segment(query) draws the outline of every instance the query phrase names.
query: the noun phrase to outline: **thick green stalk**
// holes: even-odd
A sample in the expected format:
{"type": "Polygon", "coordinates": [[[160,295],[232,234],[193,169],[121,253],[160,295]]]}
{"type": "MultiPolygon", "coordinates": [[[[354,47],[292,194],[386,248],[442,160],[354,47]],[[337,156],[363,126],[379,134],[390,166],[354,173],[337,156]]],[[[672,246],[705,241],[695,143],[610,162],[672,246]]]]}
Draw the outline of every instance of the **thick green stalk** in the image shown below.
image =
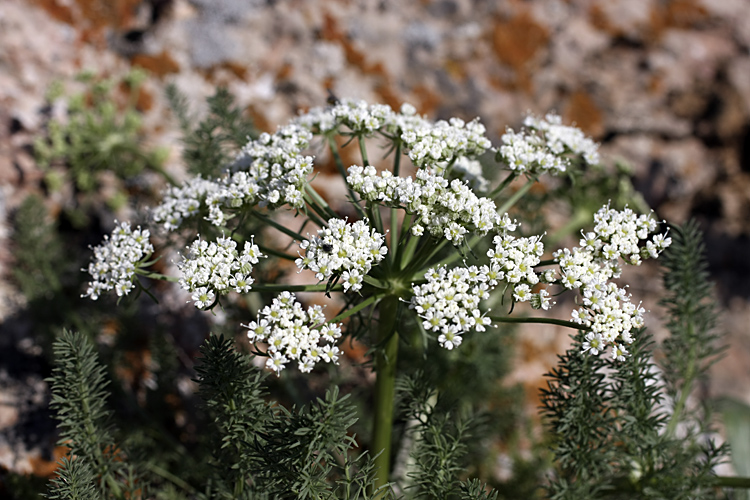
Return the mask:
{"type": "Polygon", "coordinates": [[[396,369],[398,349],[398,335],[396,331],[396,326],[399,298],[395,295],[391,295],[384,298],[379,305],[379,317],[377,328],[374,332],[377,349],[375,357],[376,380],[375,387],[374,416],[372,450],[373,454],[379,454],[374,461],[377,471],[377,478],[374,485],[375,490],[388,483],[390,467],[396,369]]]}

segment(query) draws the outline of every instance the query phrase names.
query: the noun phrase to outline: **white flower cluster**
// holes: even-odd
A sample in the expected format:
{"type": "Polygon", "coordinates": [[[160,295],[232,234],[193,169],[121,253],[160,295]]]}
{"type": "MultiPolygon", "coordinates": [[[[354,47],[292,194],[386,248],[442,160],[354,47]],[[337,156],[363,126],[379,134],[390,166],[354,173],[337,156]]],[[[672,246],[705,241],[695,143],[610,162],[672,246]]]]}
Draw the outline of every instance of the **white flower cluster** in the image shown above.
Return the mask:
{"type": "Polygon", "coordinates": [[[394,112],[390,106],[381,104],[370,105],[362,100],[342,99],[333,105],[326,108],[312,108],[306,113],[299,116],[295,119],[296,123],[316,133],[325,134],[335,130],[341,125],[345,125],[351,133],[369,135],[380,130],[388,123],[393,121],[394,112]]]}
{"type": "Polygon", "coordinates": [[[215,300],[218,294],[226,294],[233,290],[239,293],[245,293],[249,291],[254,280],[251,276],[253,266],[259,262],[259,258],[264,257],[256,244],[246,241],[242,253],[237,252],[237,242],[227,237],[220,237],[214,242],[209,242],[198,237],[190,246],[188,255],[177,265],[182,275],[179,281],[180,286],[191,293],[196,307],[201,309],[210,306],[215,300]]]}
{"type": "Polygon", "coordinates": [[[340,352],[339,348],[331,344],[341,337],[341,325],[328,323],[319,305],[310,306],[306,312],[293,294],[285,291],[275,298],[270,306],[266,306],[260,312],[257,320],[243,326],[249,329],[248,338],[251,343],[264,342],[268,344],[267,351],[269,358],[266,363],[266,367],[279,374],[289,361],[297,361],[300,372],[309,373],[319,361],[337,363],[340,352]]]}
{"type": "MultiPolygon", "coordinates": [[[[540,282],[540,276],[533,270],[541,261],[540,257],[544,254],[544,246],[541,240],[543,236],[537,236],[518,238],[506,233],[494,237],[493,242],[496,248],[488,250],[487,254],[490,259],[491,265],[502,271],[506,282],[513,287],[513,299],[519,302],[530,302],[533,308],[549,310],[553,304],[550,300],[549,292],[544,288],[540,288],[536,294],[531,289],[540,282]]],[[[554,278],[547,273],[542,277],[542,281],[550,282],[554,278]]]]}
{"type": "Polygon", "coordinates": [[[524,125],[532,129],[540,131],[544,134],[549,149],[556,154],[561,154],[566,151],[568,151],[576,155],[581,155],[589,165],[594,165],[599,163],[600,159],[598,151],[598,144],[594,141],[586,136],[581,130],[576,127],[562,125],[562,117],[553,113],[549,113],[542,119],[529,114],[525,119],[524,125]]]}
{"type": "Polygon", "coordinates": [[[383,171],[379,176],[373,166],[361,167],[356,165],[349,168],[347,179],[348,185],[363,198],[372,201],[377,200],[388,206],[404,207],[408,212],[416,215],[416,219],[411,227],[412,233],[417,236],[423,234],[426,228],[434,237],[444,237],[457,245],[470,230],[484,235],[500,224],[501,218],[497,213],[496,205],[491,199],[477,197],[468,186],[458,179],[450,181],[436,174],[430,169],[422,169],[416,172],[416,179],[393,176],[390,171],[383,171]]]}
{"type": "Polygon", "coordinates": [[[423,167],[427,165],[446,166],[457,158],[465,156],[478,156],[485,152],[492,144],[485,136],[486,129],[477,118],[467,123],[458,118],[451,118],[448,122],[441,120],[434,123],[415,115],[411,116],[403,114],[396,124],[400,132],[400,137],[408,151],[409,157],[416,167],[423,167]]]}
{"type": "Polygon", "coordinates": [[[316,278],[322,282],[336,276],[340,276],[344,290],[359,291],[362,287],[363,279],[370,271],[373,265],[379,263],[384,257],[387,252],[384,236],[369,227],[367,219],[348,224],[344,219],[333,218],[328,221],[328,227],[318,230],[318,234],[300,243],[300,247],[306,254],[295,261],[299,269],[309,269],[316,273],[316,278]]]}
{"type": "Polygon", "coordinates": [[[547,173],[554,175],[565,172],[570,164],[570,159],[564,155],[571,153],[575,155],[581,155],[586,162],[591,165],[599,163],[598,145],[592,140],[586,137],[580,129],[562,125],[560,116],[549,113],[542,119],[529,115],[525,120],[524,125],[530,129],[516,132],[509,128],[501,138],[502,144],[498,150],[498,155],[511,170],[532,175],[547,173]]]}
{"type": "Polygon", "coordinates": [[[568,289],[580,289],[583,307],[573,311],[572,320],[590,329],[582,349],[596,355],[609,345],[613,345],[612,356],[618,359],[627,354],[626,344],[633,343],[632,330],[642,327],[644,309],[631,303],[631,295],[611,281],[621,275],[620,258],[629,263],[639,265],[643,258],[658,256],[672,241],[664,234],[655,234],[642,249],[637,245],[658,227],[651,214],[638,216],[629,208],[619,212],[606,206],[595,214],[595,231],[584,234],[579,247],[557,251],[554,256],[561,269],[561,284],[568,289]]]}
{"type": "Polygon", "coordinates": [[[127,295],[133,287],[133,277],[138,263],[148,257],[154,250],[149,240],[150,234],[148,230],[141,230],[140,226],[133,231],[127,221],[119,224],[115,221],[116,227],[110,236],[106,235],[102,244],[93,248],[94,254],[94,260],[88,265],[88,272],[94,280],[89,282],[87,292],[81,297],[89,297],[93,300],[97,300],[101,294],[114,288],[118,296],[127,295]]]}
{"type": "Polygon", "coordinates": [[[364,101],[343,100],[326,109],[315,108],[297,118],[296,123],[316,133],[327,133],[342,125],[348,127],[352,133],[370,135],[376,132],[380,132],[390,137],[399,137],[415,166],[420,167],[428,165],[444,168],[458,158],[464,156],[478,156],[485,152],[492,144],[485,136],[486,130],[477,118],[467,123],[458,118],[433,122],[417,115],[414,107],[408,104],[403,105],[400,112],[394,112],[389,106],[380,104],[369,105],[364,101]]]}
{"type": "Polygon", "coordinates": [[[274,208],[284,204],[300,209],[304,204],[303,193],[304,185],[313,169],[313,157],[301,154],[309,145],[312,134],[305,128],[295,124],[281,128],[274,134],[263,133],[257,140],[251,141],[244,147],[224,176],[216,179],[193,179],[181,188],[170,188],[165,194],[163,202],[152,211],[154,221],[164,224],[165,229],[174,230],[188,217],[198,214],[203,209],[207,214],[207,220],[216,225],[223,225],[227,218],[228,211],[246,205],[257,204],[274,208]]]}
{"type": "Polygon", "coordinates": [[[173,231],[180,227],[184,220],[196,215],[201,211],[202,200],[220,189],[220,184],[212,180],[203,179],[200,175],[189,180],[181,187],[171,186],[164,192],[162,202],[151,210],[151,217],[154,222],[162,224],[167,231],[173,231]]]}
{"type": "Polygon", "coordinates": [[[440,332],[438,341],[442,347],[451,350],[461,344],[463,334],[474,328],[478,331],[484,331],[490,320],[484,316],[479,307],[480,301],[487,298],[489,291],[496,286],[503,277],[503,273],[495,267],[482,266],[458,267],[448,270],[444,266],[437,269],[431,269],[425,274],[426,284],[412,286],[413,294],[410,305],[422,319],[423,328],[428,331],[440,332]]]}
{"type": "Polygon", "coordinates": [[[503,280],[514,287],[514,299],[518,301],[531,301],[533,307],[547,310],[552,306],[547,289],[542,289],[537,293],[532,293],[531,287],[541,281],[532,268],[539,264],[544,249],[540,236],[527,238],[516,238],[506,232],[516,230],[516,223],[505,214],[501,223],[502,234],[494,238],[495,248],[488,251],[489,265],[477,266],[460,266],[449,270],[444,267],[429,270],[425,275],[426,283],[412,286],[413,294],[410,305],[422,319],[425,330],[440,332],[438,339],[441,346],[451,350],[462,343],[461,335],[472,329],[483,332],[490,321],[479,308],[480,302],[488,298],[491,291],[503,280]]]}

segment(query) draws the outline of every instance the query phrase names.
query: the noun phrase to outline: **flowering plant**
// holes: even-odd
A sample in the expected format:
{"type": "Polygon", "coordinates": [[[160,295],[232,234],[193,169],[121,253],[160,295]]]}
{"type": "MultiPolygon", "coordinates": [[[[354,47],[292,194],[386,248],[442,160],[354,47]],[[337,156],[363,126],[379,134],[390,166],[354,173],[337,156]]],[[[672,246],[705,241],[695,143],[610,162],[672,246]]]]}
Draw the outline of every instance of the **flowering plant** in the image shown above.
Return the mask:
{"type": "Polygon", "coordinates": [[[243,325],[257,355],[266,357],[265,366],[278,375],[293,366],[302,372],[310,372],[320,363],[337,363],[354,314],[365,319],[376,377],[373,447],[379,487],[388,481],[396,368],[400,339],[413,335],[412,327],[448,350],[460,348],[465,335],[478,335],[503,323],[533,322],[558,324],[583,333],[579,348],[585,357],[605,355],[624,362],[644,323],[643,309],[618,282],[624,265],[638,265],[645,259],[657,257],[672,241],[652,214],[639,214],[628,208],[619,211],[607,205],[596,211],[591,229],[582,233],[579,246],[547,253],[542,234],[524,234],[522,225],[511,216],[512,209],[543,175],[560,176],[598,164],[597,145],[574,127],[564,126],[559,116],[527,117],[522,131],[507,130],[498,147],[492,147],[479,120],[429,121],[406,104],[397,112],[386,106],[346,100],[302,114],[273,134],[263,134],[248,143],[219,177],[198,176],[166,191],[162,202],[151,210],[152,230],[195,236],[177,264],[177,277],[153,272],[153,250],[149,232],[122,222],[102,246],[94,248],[95,258],[88,270],[93,278],[85,295],[95,300],[104,292],[114,288],[120,297],[147,286],[142,277],[174,281],[189,294],[196,308],[208,310],[234,302],[240,295],[272,291],[279,295],[243,325]],[[311,183],[317,172],[312,150],[324,145],[345,185],[348,203],[329,202],[311,183]],[[291,263],[311,281],[307,284],[261,283],[253,277],[253,268],[268,257],[291,263]],[[510,315],[517,303],[528,303],[533,310],[548,311],[556,305],[553,298],[566,291],[576,292],[576,305],[568,320],[510,315]],[[367,146],[374,140],[382,142],[393,161],[389,168],[370,163],[367,146]],[[305,307],[295,292],[321,292],[320,300],[344,307],[333,316],[318,303],[305,307]],[[293,240],[298,249],[290,252],[277,240],[248,232],[248,221],[255,221],[254,230],[272,229],[293,240]],[[276,216],[290,211],[318,229],[304,234],[279,221],[276,216]],[[341,140],[358,145],[361,163],[345,167],[340,150],[341,140]],[[507,173],[495,188],[482,170],[507,173]],[[500,298],[503,311],[486,306],[500,298]],[[194,232],[202,226],[203,237],[194,232]]]}

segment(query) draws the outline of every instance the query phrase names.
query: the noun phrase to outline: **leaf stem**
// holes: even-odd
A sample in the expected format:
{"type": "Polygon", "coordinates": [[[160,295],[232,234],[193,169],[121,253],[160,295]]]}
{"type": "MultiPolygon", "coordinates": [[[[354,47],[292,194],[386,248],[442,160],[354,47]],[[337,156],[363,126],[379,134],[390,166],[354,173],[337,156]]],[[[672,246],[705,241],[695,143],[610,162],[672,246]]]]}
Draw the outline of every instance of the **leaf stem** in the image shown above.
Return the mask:
{"type": "Polygon", "coordinates": [[[531,188],[537,181],[533,178],[528,180],[526,184],[520,188],[503,203],[497,210],[500,215],[507,213],[509,209],[519,201],[531,188]]]}
{"type": "Polygon", "coordinates": [[[551,324],[570,328],[580,330],[588,331],[591,328],[569,321],[551,318],[535,317],[512,317],[492,316],[488,316],[493,322],[504,323],[526,323],[547,324],[551,324]]]}

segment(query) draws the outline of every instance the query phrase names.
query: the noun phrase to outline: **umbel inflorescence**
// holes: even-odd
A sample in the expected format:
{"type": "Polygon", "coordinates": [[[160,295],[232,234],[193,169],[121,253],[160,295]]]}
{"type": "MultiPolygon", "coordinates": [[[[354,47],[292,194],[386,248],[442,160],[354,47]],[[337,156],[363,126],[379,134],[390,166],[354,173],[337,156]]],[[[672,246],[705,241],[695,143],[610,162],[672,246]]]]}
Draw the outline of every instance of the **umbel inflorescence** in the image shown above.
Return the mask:
{"type": "MultiPolygon", "coordinates": [[[[485,307],[490,296],[503,293],[511,303],[529,302],[533,309],[547,310],[554,306],[553,295],[569,290],[578,292],[577,307],[572,311],[570,325],[587,332],[581,351],[595,356],[610,347],[613,358],[624,359],[635,330],[643,326],[643,310],[615,280],[620,277],[623,263],[638,266],[644,258],[655,258],[671,243],[666,234],[655,234],[659,225],[653,215],[603,207],[595,214],[593,230],[583,233],[578,247],[557,249],[546,261],[543,235],[519,235],[520,224],[506,212],[517,198],[508,193],[512,180],[525,176],[531,184],[544,174],[559,175],[600,162],[596,144],[578,129],[563,125],[559,116],[527,117],[521,131],[506,130],[498,147],[493,148],[479,120],[429,121],[406,104],[397,112],[388,106],[345,100],[325,108],[314,108],[272,134],[264,134],[247,144],[219,178],[196,178],[166,191],[162,203],[151,211],[151,221],[167,232],[186,231],[198,222],[214,224],[224,235],[210,241],[199,238],[189,245],[177,265],[180,275],[176,279],[199,309],[212,308],[227,295],[253,293],[258,287],[251,273],[263,254],[250,234],[240,234],[242,221],[252,217],[295,238],[298,249],[292,254],[274,250],[275,255],[294,261],[299,270],[310,270],[317,281],[294,290],[344,294],[347,308],[335,318],[328,319],[320,306],[304,307],[290,290],[282,293],[245,325],[249,340],[268,357],[267,366],[279,374],[292,361],[305,373],[321,361],[336,363],[340,353],[337,344],[346,333],[346,317],[393,297],[397,297],[401,314],[416,314],[419,326],[447,349],[459,347],[465,334],[489,328],[504,318],[485,307]],[[309,183],[316,171],[311,149],[319,142],[329,147],[353,207],[347,217],[337,214],[309,183]],[[301,235],[274,222],[273,211],[293,211],[319,227],[311,234],[301,235]],[[368,161],[366,138],[382,140],[393,159],[393,169],[378,169],[368,161]],[[341,163],[336,137],[358,144],[363,164],[346,167],[341,163]],[[494,152],[494,170],[508,172],[505,180],[492,190],[492,179],[484,178],[479,160],[490,163],[494,152]],[[489,251],[474,252],[483,236],[490,239],[489,251]]],[[[86,295],[96,300],[102,292],[113,288],[124,296],[141,283],[134,278],[139,273],[148,276],[146,260],[153,250],[148,241],[148,231],[132,231],[123,223],[103,245],[94,249],[96,261],[89,268],[93,280],[86,295]]]]}

